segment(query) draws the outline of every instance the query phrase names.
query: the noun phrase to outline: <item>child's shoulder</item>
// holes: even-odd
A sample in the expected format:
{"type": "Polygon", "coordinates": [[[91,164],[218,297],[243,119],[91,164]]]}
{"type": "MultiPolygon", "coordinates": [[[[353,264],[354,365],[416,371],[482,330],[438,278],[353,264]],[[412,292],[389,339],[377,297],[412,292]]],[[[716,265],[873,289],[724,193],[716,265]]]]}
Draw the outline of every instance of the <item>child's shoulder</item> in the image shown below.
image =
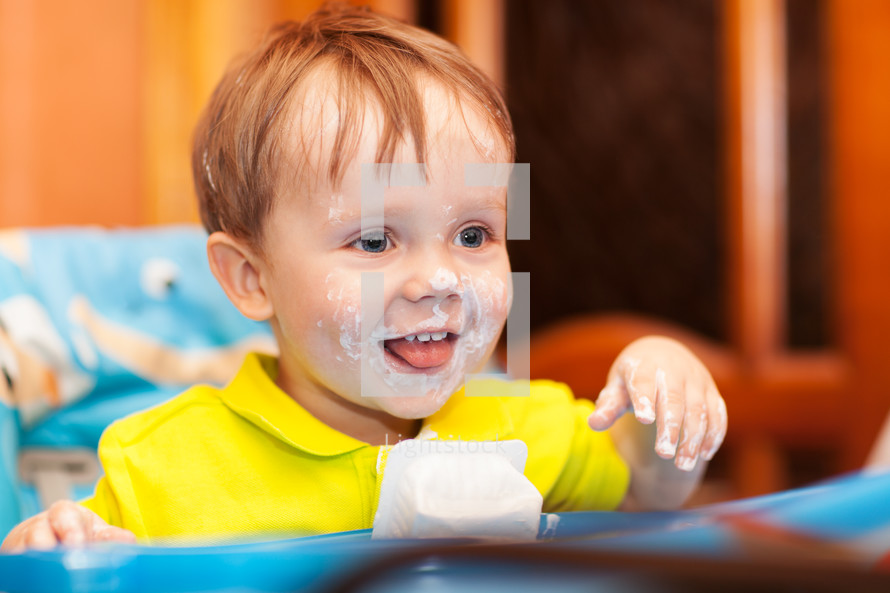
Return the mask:
{"type": "Polygon", "coordinates": [[[531,381],[528,396],[508,397],[501,398],[511,409],[533,411],[556,408],[573,408],[577,400],[570,387],[566,383],[550,380],[537,379],[531,381]]]}
{"type": "Polygon", "coordinates": [[[441,410],[427,420],[435,428],[448,427],[444,434],[460,432],[466,439],[468,433],[475,438],[482,438],[484,434],[497,432],[502,437],[517,431],[522,432],[532,425],[569,424],[575,415],[578,405],[569,387],[562,383],[546,380],[532,380],[529,389],[521,382],[513,382],[506,386],[488,389],[484,386],[477,391],[463,391],[455,394],[441,410]],[[496,395],[507,391],[513,395],[496,395]]]}
{"type": "Polygon", "coordinates": [[[532,380],[529,397],[519,397],[505,398],[508,406],[515,416],[526,418],[531,415],[539,421],[545,418],[550,418],[554,421],[560,421],[576,416],[579,412],[584,415],[592,413],[592,405],[587,399],[577,398],[569,386],[561,382],[550,380],[532,380]]]}
{"type": "Polygon", "coordinates": [[[574,398],[571,388],[566,384],[561,382],[551,380],[539,379],[531,381],[531,391],[530,395],[537,400],[545,400],[572,401],[574,398]]]}
{"type": "Polygon", "coordinates": [[[112,438],[124,446],[137,443],[153,433],[183,430],[195,431],[206,422],[208,417],[226,413],[225,407],[219,395],[220,389],[206,385],[197,385],[166,401],[147,409],[126,416],[112,423],[106,430],[101,439],[105,440],[112,438]]]}

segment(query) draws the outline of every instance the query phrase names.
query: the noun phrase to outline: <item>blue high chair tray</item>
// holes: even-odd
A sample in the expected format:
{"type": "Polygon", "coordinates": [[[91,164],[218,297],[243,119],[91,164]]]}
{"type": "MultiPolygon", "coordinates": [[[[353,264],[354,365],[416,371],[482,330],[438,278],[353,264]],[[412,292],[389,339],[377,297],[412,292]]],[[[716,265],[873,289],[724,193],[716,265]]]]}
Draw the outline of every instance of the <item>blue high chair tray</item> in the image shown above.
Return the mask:
{"type": "Polygon", "coordinates": [[[197,591],[444,591],[448,590],[524,592],[545,589],[550,593],[589,590],[594,583],[600,590],[624,591],[670,584],[706,588],[720,579],[754,579],[754,585],[803,584],[809,590],[890,590],[890,474],[857,474],[802,489],[683,511],[654,513],[582,512],[542,515],[538,542],[527,544],[496,544],[465,541],[371,540],[368,530],[273,541],[202,547],[153,547],[134,545],[98,545],[82,548],[0,555],[0,592],[35,592],[140,591],[151,593],[197,591]]]}

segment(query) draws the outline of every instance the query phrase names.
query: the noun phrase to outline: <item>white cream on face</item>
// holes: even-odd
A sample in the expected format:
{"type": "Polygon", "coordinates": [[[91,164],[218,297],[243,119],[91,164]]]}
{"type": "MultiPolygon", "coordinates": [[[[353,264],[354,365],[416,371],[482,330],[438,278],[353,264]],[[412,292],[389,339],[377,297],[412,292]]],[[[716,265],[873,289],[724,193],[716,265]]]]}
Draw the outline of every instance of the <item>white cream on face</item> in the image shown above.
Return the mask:
{"type": "Polygon", "coordinates": [[[331,204],[328,209],[328,222],[331,224],[337,224],[342,223],[345,212],[343,204],[343,197],[342,193],[338,193],[331,196],[331,204]]]}
{"type": "Polygon", "coordinates": [[[496,154],[497,146],[493,137],[489,136],[481,137],[477,137],[481,151],[480,151],[486,160],[492,160],[496,154]]]}
{"type": "Polygon", "coordinates": [[[465,383],[467,373],[476,372],[484,365],[503,326],[512,296],[509,274],[495,273],[487,267],[472,268],[468,271],[440,266],[425,280],[429,293],[420,304],[406,302],[397,283],[398,271],[389,276],[396,284],[386,286],[382,318],[378,312],[363,321],[372,325],[363,331],[361,270],[335,269],[324,276],[323,296],[328,303],[327,314],[315,323],[336,346],[330,355],[341,368],[341,378],[354,387],[349,390],[364,399],[389,400],[380,404],[391,413],[408,417],[421,408],[432,413],[465,383]],[[423,372],[405,372],[388,360],[384,341],[415,334],[439,332],[446,329],[457,336],[449,338],[453,346],[451,357],[441,367],[423,372]],[[415,403],[397,402],[397,398],[410,398],[415,403]]]}
{"type": "MultiPolygon", "coordinates": [[[[467,374],[477,370],[484,364],[503,325],[511,298],[511,287],[488,270],[476,275],[462,274],[459,280],[454,272],[441,268],[429,280],[432,290],[443,291],[459,299],[460,308],[449,307],[450,314],[443,309],[441,300],[433,305],[431,316],[398,333],[394,325],[387,327],[378,319],[366,343],[357,345],[360,353],[366,347],[369,365],[375,375],[375,389],[385,386],[386,393],[373,393],[374,397],[430,398],[436,408],[440,407],[449,397],[463,385],[467,374]],[[451,357],[445,365],[433,373],[401,373],[386,361],[384,340],[427,331],[434,331],[456,326],[460,328],[451,357]]],[[[361,335],[352,325],[346,324],[340,344],[355,345],[355,335],[361,335]]]]}
{"type": "Polygon", "coordinates": [[[460,289],[457,277],[455,273],[445,268],[438,268],[435,274],[429,281],[432,289],[436,291],[449,291],[457,293],[460,289]]]}
{"type": "MultiPolygon", "coordinates": [[[[334,305],[332,320],[339,333],[339,342],[343,355],[336,355],[337,360],[345,363],[349,362],[356,363],[361,360],[362,353],[361,340],[361,322],[360,299],[356,297],[355,291],[337,275],[330,272],[325,278],[326,292],[326,299],[334,305]]],[[[356,370],[358,368],[357,364],[353,364],[356,370]]],[[[323,325],[320,319],[319,328],[323,325]]]]}

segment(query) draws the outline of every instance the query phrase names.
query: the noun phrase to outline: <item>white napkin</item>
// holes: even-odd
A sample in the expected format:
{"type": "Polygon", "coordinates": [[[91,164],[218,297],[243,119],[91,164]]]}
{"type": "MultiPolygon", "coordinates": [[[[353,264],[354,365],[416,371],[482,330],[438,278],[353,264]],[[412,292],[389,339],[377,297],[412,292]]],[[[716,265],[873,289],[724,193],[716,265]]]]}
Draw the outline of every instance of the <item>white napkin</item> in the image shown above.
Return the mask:
{"type": "Polygon", "coordinates": [[[523,441],[459,441],[407,440],[399,443],[389,452],[371,538],[432,538],[469,537],[520,540],[534,540],[538,532],[543,499],[535,486],[522,474],[527,456],[527,447],[523,441]]]}

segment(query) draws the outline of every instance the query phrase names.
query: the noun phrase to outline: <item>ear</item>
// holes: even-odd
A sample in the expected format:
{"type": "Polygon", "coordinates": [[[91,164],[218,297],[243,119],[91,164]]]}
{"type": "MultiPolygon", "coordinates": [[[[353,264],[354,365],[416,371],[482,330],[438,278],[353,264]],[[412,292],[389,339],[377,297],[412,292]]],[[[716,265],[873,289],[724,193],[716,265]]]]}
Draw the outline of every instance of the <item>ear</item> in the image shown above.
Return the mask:
{"type": "Polygon", "coordinates": [[[251,247],[223,232],[214,232],[209,237],[207,243],[207,252],[211,271],[230,300],[242,314],[251,319],[260,321],[269,319],[274,313],[272,302],[264,288],[263,275],[266,269],[261,259],[251,247]]]}

